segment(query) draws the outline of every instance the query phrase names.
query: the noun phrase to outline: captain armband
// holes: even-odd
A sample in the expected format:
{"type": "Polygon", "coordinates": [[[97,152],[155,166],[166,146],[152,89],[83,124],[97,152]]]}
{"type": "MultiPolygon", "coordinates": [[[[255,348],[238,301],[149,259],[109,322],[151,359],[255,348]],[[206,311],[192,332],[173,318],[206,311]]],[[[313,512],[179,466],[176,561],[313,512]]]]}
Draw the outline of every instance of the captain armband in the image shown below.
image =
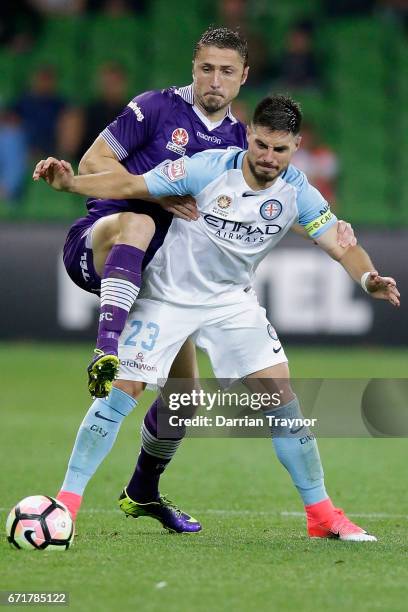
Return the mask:
{"type": "Polygon", "coordinates": [[[329,210],[323,213],[323,214],[306,225],[305,228],[309,236],[313,238],[315,234],[329,222],[333,219],[333,213],[329,210]]]}

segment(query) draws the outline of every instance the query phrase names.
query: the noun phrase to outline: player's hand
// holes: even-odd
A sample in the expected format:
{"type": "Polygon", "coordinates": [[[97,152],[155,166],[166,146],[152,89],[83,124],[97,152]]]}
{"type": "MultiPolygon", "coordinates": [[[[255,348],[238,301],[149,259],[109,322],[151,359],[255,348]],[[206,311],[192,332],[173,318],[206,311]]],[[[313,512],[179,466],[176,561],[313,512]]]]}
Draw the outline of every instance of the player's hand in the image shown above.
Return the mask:
{"type": "Polygon", "coordinates": [[[386,300],[395,306],[400,306],[400,294],[397,288],[396,281],[390,277],[380,277],[377,271],[372,271],[366,281],[366,287],[370,295],[374,298],[386,300]]]}
{"type": "Polygon", "coordinates": [[[160,198],[159,202],[161,207],[177,217],[188,221],[197,220],[199,219],[199,215],[195,199],[191,195],[185,196],[169,196],[164,198],[160,198]]]}
{"type": "Polygon", "coordinates": [[[59,191],[69,191],[70,188],[73,182],[74,172],[70,163],[63,160],[60,160],[50,157],[45,160],[40,160],[35,167],[33,174],[33,180],[37,181],[41,179],[45,180],[51,187],[59,191]]]}
{"type": "Polygon", "coordinates": [[[350,223],[348,223],[340,219],[337,224],[337,244],[342,247],[345,248],[349,247],[356,246],[357,242],[353,229],[350,223]]]}

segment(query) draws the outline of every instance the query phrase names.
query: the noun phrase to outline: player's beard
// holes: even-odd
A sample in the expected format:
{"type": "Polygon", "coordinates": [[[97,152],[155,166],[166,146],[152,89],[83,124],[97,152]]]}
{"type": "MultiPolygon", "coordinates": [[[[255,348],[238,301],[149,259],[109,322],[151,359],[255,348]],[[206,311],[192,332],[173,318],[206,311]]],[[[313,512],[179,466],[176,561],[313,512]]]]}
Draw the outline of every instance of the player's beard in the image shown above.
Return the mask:
{"type": "Polygon", "coordinates": [[[200,97],[198,100],[201,107],[210,115],[215,113],[224,108],[227,108],[228,104],[225,104],[225,100],[224,97],[212,95],[200,97]]]}
{"type": "Polygon", "coordinates": [[[251,160],[248,155],[247,159],[249,168],[251,173],[261,186],[263,186],[275,180],[279,175],[283,173],[286,168],[284,168],[279,171],[274,170],[270,173],[259,172],[256,166],[251,160]]]}

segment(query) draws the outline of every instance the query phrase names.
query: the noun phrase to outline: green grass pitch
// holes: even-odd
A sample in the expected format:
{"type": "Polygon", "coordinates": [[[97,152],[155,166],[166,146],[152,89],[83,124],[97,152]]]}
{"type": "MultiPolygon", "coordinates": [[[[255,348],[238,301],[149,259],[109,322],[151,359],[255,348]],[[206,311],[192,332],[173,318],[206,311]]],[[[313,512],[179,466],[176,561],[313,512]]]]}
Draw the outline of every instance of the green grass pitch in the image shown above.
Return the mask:
{"type": "MultiPolygon", "coordinates": [[[[116,508],[116,498],[131,473],[139,444],[139,423],[152,396],[147,397],[123,426],[112,452],[89,485],[77,524],[77,536],[72,550],[61,554],[14,551],[2,537],[0,543],[0,590],[31,591],[68,591],[71,611],[107,611],[120,610],[182,612],[270,610],[313,612],[322,610],[389,611],[406,610],[406,591],[408,580],[408,490],[406,481],[408,441],[404,439],[321,439],[320,444],[328,490],[335,502],[380,539],[376,545],[307,540],[301,503],[286,474],[276,460],[268,439],[187,439],[163,478],[162,491],[202,521],[204,530],[198,535],[170,535],[151,519],[126,519],[116,508]]],[[[1,467],[0,474],[1,491],[0,518],[3,530],[8,509],[27,494],[55,494],[62,480],[76,430],[89,404],[85,382],[85,369],[90,353],[90,346],[2,345],[0,351],[2,426],[0,430],[1,467]]],[[[292,376],[407,377],[408,350],[307,349],[289,348],[292,376]]],[[[210,375],[206,360],[201,358],[201,373],[210,375]]]]}

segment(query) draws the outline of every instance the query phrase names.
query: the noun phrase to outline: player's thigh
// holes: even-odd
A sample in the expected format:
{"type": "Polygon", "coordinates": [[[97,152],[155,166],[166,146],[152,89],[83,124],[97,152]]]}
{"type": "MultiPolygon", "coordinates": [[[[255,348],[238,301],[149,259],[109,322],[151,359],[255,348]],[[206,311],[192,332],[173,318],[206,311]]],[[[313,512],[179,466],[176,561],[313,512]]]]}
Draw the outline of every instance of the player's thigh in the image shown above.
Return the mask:
{"type": "Polygon", "coordinates": [[[120,362],[119,379],[141,381],[151,385],[162,386],[167,378],[174,359],[183,345],[196,324],[193,316],[189,316],[190,310],[143,298],[136,301],[130,313],[119,341],[119,356],[120,362]]]}
{"type": "Polygon", "coordinates": [[[197,360],[196,349],[194,344],[189,337],[184,343],[174,360],[169,375],[170,378],[187,379],[197,379],[199,375],[197,360]]]}
{"type": "Polygon", "coordinates": [[[106,259],[110,251],[115,244],[126,244],[140,249],[145,251],[150,243],[155,231],[155,224],[152,218],[148,215],[135,213],[128,211],[117,213],[102,218],[97,221],[92,229],[92,246],[94,262],[94,266],[98,274],[102,275],[106,259]]]}
{"type": "MultiPolygon", "coordinates": [[[[174,360],[170,370],[169,377],[162,391],[161,396],[167,406],[168,404],[168,399],[171,394],[178,393],[190,393],[201,389],[199,378],[199,374],[197,362],[195,345],[189,337],[180,349],[174,360]]],[[[197,406],[192,404],[187,407],[183,407],[182,413],[185,418],[191,418],[196,412],[197,406]]]]}
{"type": "Polygon", "coordinates": [[[279,364],[287,364],[287,358],[275,330],[267,318],[265,310],[258,303],[256,299],[248,298],[247,302],[235,306],[220,308],[218,313],[219,317],[205,327],[199,334],[196,343],[208,353],[216,376],[222,379],[241,379],[279,364]]]}

